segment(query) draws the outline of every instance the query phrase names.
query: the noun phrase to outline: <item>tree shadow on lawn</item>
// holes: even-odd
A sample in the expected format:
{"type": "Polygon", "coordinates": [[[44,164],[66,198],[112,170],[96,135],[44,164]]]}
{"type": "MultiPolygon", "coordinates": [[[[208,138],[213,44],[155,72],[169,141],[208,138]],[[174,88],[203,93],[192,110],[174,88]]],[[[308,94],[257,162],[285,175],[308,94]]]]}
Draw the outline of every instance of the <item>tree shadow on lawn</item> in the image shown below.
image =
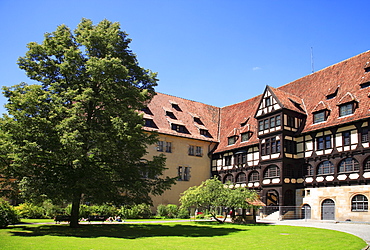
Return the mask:
{"type": "Polygon", "coordinates": [[[72,237],[89,238],[106,237],[132,239],[150,237],[172,236],[189,237],[205,237],[222,236],[242,231],[246,231],[249,229],[244,229],[228,227],[221,227],[213,223],[198,223],[193,225],[173,224],[171,225],[155,224],[106,224],[82,225],[78,228],[71,228],[67,225],[54,225],[28,226],[15,226],[9,229],[12,236],[30,237],[45,236],[45,235],[54,236],[72,237]]]}

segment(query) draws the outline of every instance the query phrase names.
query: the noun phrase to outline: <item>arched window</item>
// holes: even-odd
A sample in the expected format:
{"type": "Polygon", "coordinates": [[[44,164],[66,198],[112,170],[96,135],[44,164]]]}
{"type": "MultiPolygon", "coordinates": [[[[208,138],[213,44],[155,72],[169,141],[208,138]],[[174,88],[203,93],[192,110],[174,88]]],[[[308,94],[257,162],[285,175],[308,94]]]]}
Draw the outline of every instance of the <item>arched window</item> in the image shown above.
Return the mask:
{"type": "Polygon", "coordinates": [[[353,158],[349,157],[341,161],[339,165],[339,172],[348,172],[359,171],[359,164],[357,160],[353,158]]]}
{"type": "Polygon", "coordinates": [[[256,171],[252,171],[249,176],[249,182],[254,182],[259,181],[259,173],[256,171]]]}
{"type": "Polygon", "coordinates": [[[234,176],[230,174],[229,174],[225,176],[224,179],[224,183],[234,183],[234,176]]]}
{"type": "Polygon", "coordinates": [[[370,171],[370,157],[366,159],[364,163],[364,171],[370,171]]]}
{"type": "Polygon", "coordinates": [[[280,169],[275,165],[271,165],[267,167],[264,173],[264,178],[270,178],[279,177],[280,175],[280,169]]]}
{"type": "Polygon", "coordinates": [[[246,174],[242,172],[238,174],[236,178],[236,183],[245,183],[246,181],[246,174]]]}
{"type": "Polygon", "coordinates": [[[351,211],[360,212],[364,212],[368,211],[368,200],[366,196],[362,195],[356,195],[352,198],[351,205],[351,211]]]}
{"type": "Polygon", "coordinates": [[[325,162],[321,162],[318,166],[318,170],[317,174],[321,175],[322,174],[333,174],[334,172],[334,166],[332,162],[330,161],[323,161],[325,162]]]}

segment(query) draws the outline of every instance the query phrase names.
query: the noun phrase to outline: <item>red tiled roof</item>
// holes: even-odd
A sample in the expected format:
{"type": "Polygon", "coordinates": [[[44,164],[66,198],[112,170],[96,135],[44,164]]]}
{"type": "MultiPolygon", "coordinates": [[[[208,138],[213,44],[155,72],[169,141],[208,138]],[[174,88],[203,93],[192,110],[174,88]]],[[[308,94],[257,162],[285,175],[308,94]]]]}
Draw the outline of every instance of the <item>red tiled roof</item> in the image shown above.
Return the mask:
{"type": "Polygon", "coordinates": [[[201,103],[189,100],[160,93],[157,93],[153,98],[149,104],[148,107],[153,114],[151,117],[158,128],[143,127],[146,131],[156,131],[160,133],[202,140],[218,142],[219,108],[201,103]],[[189,134],[177,132],[171,129],[171,125],[172,123],[180,125],[184,125],[189,132],[189,134]],[[200,129],[206,129],[212,137],[211,139],[200,134],[200,129]],[[173,119],[166,115],[166,111],[172,112],[177,119],[173,119]],[[199,118],[204,125],[199,125],[194,121],[194,117],[199,118]],[[181,111],[174,108],[172,104],[177,104],[181,111]]]}
{"type": "MultiPolygon", "coordinates": [[[[364,65],[370,61],[370,50],[361,54],[306,76],[278,88],[269,87],[278,100],[280,101],[284,108],[308,115],[307,116],[306,124],[302,132],[304,133],[314,130],[346,123],[365,118],[370,117],[370,88],[361,88],[360,84],[370,81],[370,72],[366,72],[364,65]],[[358,101],[358,106],[353,115],[339,118],[339,109],[337,105],[342,101],[349,101],[354,100],[358,101]],[[312,112],[327,108],[332,110],[326,122],[313,124],[313,117],[312,112]],[[330,99],[326,99],[329,94],[335,95],[330,99]]],[[[234,145],[227,145],[227,135],[232,129],[240,127],[240,123],[244,118],[249,116],[253,117],[261,100],[261,95],[255,97],[240,103],[221,108],[220,137],[220,142],[216,152],[226,151],[243,146],[256,144],[258,143],[257,132],[257,122],[255,118],[251,119],[248,123],[253,134],[248,142],[240,142],[240,139],[234,145]]]]}
{"type": "MultiPolygon", "coordinates": [[[[278,88],[268,87],[285,109],[289,109],[307,115],[306,124],[302,133],[347,123],[357,120],[370,117],[370,87],[363,83],[370,82],[370,70],[365,70],[370,64],[370,50],[361,54],[301,78],[278,88]],[[353,100],[357,102],[355,114],[339,118],[339,105],[353,100]],[[331,110],[330,114],[325,122],[313,124],[313,112],[325,109],[331,110]]],[[[257,130],[257,121],[254,117],[261,101],[262,95],[257,96],[243,102],[220,108],[164,94],[158,93],[148,105],[153,114],[152,119],[159,129],[145,128],[147,130],[155,130],[161,133],[217,142],[220,142],[215,152],[220,152],[258,143],[257,130]],[[188,130],[189,134],[180,133],[172,130],[164,110],[173,112],[176,118],[184,124],[188,130]],[[250,130],[252,134],[248,142],[242,142],[239,138],[234,145],[228,145],[227,137],[231,135],[238,135],[250,130]],[[208,138],[200,135],[199,129],[207,129],[213,138],[208,138]],[[197,124],[193,118],[199,118],[204,125],[197,124]],[[178,105],[181,111],[175,109],[171,103],[178,105]]]]}

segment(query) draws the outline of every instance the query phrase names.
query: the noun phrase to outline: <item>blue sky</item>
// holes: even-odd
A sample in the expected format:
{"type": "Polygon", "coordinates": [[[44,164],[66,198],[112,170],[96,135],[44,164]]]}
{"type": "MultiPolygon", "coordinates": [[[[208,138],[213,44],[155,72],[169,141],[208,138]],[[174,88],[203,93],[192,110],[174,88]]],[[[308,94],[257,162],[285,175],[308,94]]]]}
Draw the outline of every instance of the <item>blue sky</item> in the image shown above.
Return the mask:
{"type": "MultiPolygon", "coordinates": [[[[311,55],[311,46],[313,50],[313,67],[316,71],[366,51],[370,49],[369,14],[369,2],[360,0],[349,1],[345,0],[252,1],[246,0],[108,0],[101,1],[89,0],[32,0],[0,0],[0,86],[10,86],[23,82],[32,83],[18,67],[16,63],[18,57],[26,55],[26,44],[33,41],[41,43],[45,32],[53,32],[58,25],[65,24],[74,30],[83,17],[90,19],[96,24],[104,19],[121,23],[121,29],[127,32],[132,40],[131,48],[137,56],[141,66],[158,73],[159,82],[156,91],[220,107],[240,102],[262,93],[266,85],[278,87],[309,74],[312,70],[311,55]]],[[[0,96],[0,113],[6,112],[2,107],[6,101],[5,97],[0,96]]]]}

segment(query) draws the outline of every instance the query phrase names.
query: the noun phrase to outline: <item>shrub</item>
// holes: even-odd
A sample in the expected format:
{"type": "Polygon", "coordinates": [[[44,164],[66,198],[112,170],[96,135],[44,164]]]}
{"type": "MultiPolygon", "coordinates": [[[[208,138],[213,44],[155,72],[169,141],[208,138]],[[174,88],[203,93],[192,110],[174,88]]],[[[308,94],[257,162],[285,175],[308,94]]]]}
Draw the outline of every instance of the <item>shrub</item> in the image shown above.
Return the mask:
{"type": "Polygon", "coordinates": [[[178,213],[178,209],[177,205],[172,204],[168,204],[167,207],[167,216],[165,217],[170,218],[176,218],[178,213]]]}
{"type": "Polygon", "coordinates": [[[146,204],[136,204],[138,205],[130,206],[123,206],[119,209],[118,213],[122,218],[129,219],[134,219],[149,218],[151,217],[151,213],[150,206],[146,204]]]}
{"type": "Polygon", "coordinates": [[[161,204],[157,206],[157,216],[164,217],[166,217],[168,213],[167,208],[165,205],[161,204]]]}
{"type": "Polygon", "coordinates": [[[22,218],[31,218],[36,219],[45,218],[45,212],[44,208],[34,205],[30,203],[23,203],[16,207],[15,208],[15,209],[18,213],[21,219],[22,218]]]}
{"type": "Polygon", "coordinates": [[[190,217],[190,211],[189,213],[188,209],[184,208],[180,208],[178,211],[177,218],[184,219],[189,219],[190,217]]]}
{"type": "Polygon", "coordinates": [[[4,228],[6,227],[10,224],[14,224],[18,222],[19,220],[18,216],[15,210],[9,204],[9,203],[1,199],[0,200],[0,228],[4,228]]]}

